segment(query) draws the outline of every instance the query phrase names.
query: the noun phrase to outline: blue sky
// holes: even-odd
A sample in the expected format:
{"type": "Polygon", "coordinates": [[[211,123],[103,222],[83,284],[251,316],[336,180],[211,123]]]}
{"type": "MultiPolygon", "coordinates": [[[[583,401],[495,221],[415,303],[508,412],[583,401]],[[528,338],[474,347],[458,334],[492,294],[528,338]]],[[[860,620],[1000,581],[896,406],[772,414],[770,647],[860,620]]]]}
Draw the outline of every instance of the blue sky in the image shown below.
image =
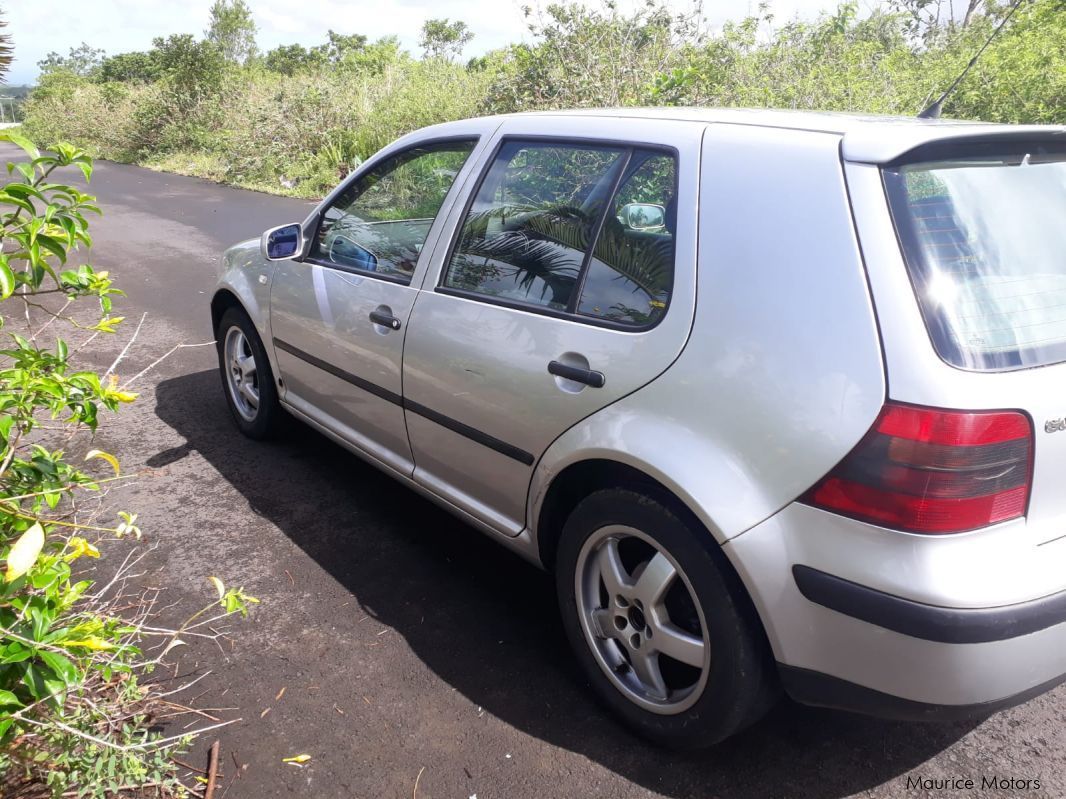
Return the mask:
{"type": "MultiPolygon", "coordinates": [[[[248,0],[259,28],[258,41],[262,50],[295,42],[310,45],[321,43],[330,28],[342,33],[360,33],[373,38],[396,33],[408,49],[416,52],[419,29],[427,18],[444,17],[466,21],[476,35],[464,55],[472,56],[526,36],[522,5],[538,6],[537,0],[297,0],[248,0]]],[[[32,82],[38,73],[36,63],[52,50],[64,54],[84,41],[111,54],[149,48],[154,37],[178,33],[202,34],[208,23],[209,0],[0,0],[7,29],[14,39],[16,61],[6,80],[12,84],[32,82]]],[[[728,19],[742,17],[757,8],[757,0],[707,0],[703,12],[714,26],[728,19]]],[[[811,17],[836,5],[835,0],[771,0],[772,9],[780,20],[794,16],[811,17]]],[[[678,10],[692,10],[693,0],[669,0],[669,4],[678,10]]],[[[620,7],[631,7],[640,0],[619,0],[620,7]]]]}

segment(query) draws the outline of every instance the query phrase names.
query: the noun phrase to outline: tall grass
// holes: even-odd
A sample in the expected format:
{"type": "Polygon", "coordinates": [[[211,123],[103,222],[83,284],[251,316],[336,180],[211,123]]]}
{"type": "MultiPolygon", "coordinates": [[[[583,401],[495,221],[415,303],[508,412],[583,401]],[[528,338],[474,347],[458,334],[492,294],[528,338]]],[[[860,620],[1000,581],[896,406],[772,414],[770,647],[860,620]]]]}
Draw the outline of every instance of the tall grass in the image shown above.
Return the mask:
{"type": "Polygon", "coordinates": [[[443,61],[408,62],[390,65],[377,75],[331,70],[285,76],[259,69],[234,70],[227,74],[219,92],[187,102],[187,93],[166,80],[151,84],[97,83],[64,74],[48,80],[27,102],[26,133],[38,141],[71,140],[82,144],[98,157],[142,163],[250,188],[312,197],[328,191],[353,167],[399,135],[430,124],[477,115],[489,76],[443,61]]]}

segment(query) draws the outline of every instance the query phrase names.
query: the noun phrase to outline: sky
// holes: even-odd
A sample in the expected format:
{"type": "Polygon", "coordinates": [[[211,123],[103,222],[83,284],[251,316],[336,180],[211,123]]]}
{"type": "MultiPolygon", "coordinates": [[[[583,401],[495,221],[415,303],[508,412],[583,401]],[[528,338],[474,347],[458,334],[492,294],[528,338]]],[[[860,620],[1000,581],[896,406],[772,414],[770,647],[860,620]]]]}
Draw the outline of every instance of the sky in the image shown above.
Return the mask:
{"type": "MultiPolygon", "coordinates": [[[[417,40],[422,24],[428,17],[464,20],[475,34],[463,55],[471,57],[500,46],[528,38],[521,6],[547,5],[536,0],[247,0],[259,29],[257,39],[261,51],[283,44],[299,43],[309,46],[324,42],[328,28],[344,34],[357,33],[373,38],[397,34],[406,48],[418,53],[417,40]]],[[[84,41],[110,55],[149,48],[154,37],[186,32],[201,36],[208,25],[210,0],[0,0],[0,8],[14,42],[15,60],[6,80],[10,85],[33,83],[38,73],[36,64],[52,50],[64,55],[84,41]]],[[[714,27],[729,19],[741,18],[757,9],[758,0],[704,0],[704,14],[714,27]]],[[[821,11],[836,7],[836,0],[771,0],[771,8],[778,19],[815,17],[821,11]]],[[[691,11],[694,0],[667,0],[676,11],[691,11]]],[[[630,8],[641,0],[620,0],[619,7],[630,8]]],[[[597,5],[599,0],[584,0],[585,5],[597,5]]]]}

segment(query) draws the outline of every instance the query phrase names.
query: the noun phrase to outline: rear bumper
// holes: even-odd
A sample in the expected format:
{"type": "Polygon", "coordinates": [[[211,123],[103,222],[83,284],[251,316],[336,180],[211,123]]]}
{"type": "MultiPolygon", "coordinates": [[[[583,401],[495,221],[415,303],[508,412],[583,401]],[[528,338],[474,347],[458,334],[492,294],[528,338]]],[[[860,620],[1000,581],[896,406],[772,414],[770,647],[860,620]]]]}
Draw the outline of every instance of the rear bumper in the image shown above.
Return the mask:
{"type": "Polygon", "coordinates": [[[975,644],[1006,640],[1034,633],[1066,622],[1066,591],[1027,602],[992,608],[946,608],[918,602],[864,586],[804,565],[794,565],[791,570],[798,589],[807,600],[856,619],[918,639],[949,644],[975,644]]]}
{"type": "Polygon", "coordinates": [[[1023,703],[1052,689],[1066,680],[1066,673],[1016,694],[998,700],[962,705],[949,705],[918,702],[878,691],[829,675],[778,663],[779,675],[784,689],[793,700],[808,705],[846,711],[884,718],[905,721],[945,722],[987,718],[994,713],[1023,703]]]}
{"type": "Polygon", "coordinates": [[[800,702],[893,718],[916,719],[952,719],[984,716],[1048,690],[1066,677],[1066,546],[1034,546],[1023,525],[961,536],[933,538],[894,533],[801,505],[791,505],[767,521],[728,542],[724,548],[748,588],[770,640],[787,692],[800,702]]]}

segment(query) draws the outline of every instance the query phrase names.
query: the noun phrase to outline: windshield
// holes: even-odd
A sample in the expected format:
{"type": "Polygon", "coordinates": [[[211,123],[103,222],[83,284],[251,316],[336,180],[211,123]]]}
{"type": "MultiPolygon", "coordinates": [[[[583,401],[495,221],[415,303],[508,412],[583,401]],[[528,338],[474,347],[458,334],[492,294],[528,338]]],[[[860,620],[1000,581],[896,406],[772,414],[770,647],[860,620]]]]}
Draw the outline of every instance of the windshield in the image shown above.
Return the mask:
{"type": "Polygon", "coordinates": [[[886,190],[910,275],[933,343],[940,356],[950,364],[973,370],[1001,370],[1045,365],[1066,360],[1066,154],[1034,145],[1008,155],[980,155],[909,164],[884,170],[886,190]]]}

